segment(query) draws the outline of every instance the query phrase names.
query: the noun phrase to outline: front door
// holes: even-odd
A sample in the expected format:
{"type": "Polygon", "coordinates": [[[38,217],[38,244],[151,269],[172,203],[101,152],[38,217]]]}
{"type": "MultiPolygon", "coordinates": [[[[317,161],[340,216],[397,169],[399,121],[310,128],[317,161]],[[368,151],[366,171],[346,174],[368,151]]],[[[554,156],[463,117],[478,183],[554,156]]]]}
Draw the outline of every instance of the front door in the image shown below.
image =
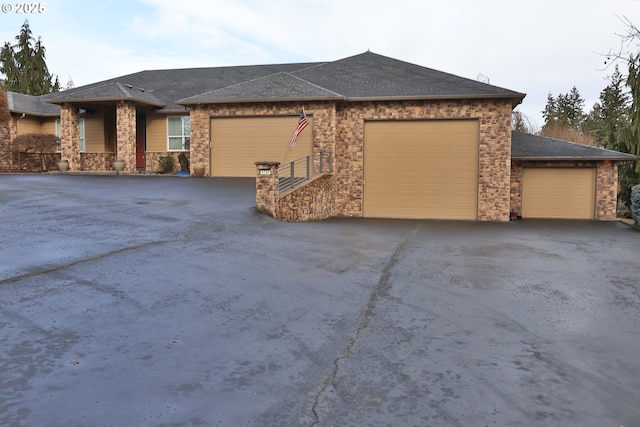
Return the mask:
{"type": "Polygon", "coordinates": [[[146,141],[146,114],[138,112],[136,122],[136,169],[145,169],[145,163],[146,141]]]}

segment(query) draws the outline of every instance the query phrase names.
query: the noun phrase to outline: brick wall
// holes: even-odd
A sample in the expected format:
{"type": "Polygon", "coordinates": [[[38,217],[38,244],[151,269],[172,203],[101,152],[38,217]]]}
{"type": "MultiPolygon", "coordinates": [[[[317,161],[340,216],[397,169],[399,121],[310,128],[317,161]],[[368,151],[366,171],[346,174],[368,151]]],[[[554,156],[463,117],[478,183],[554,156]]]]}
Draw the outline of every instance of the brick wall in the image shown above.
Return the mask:
{"type": "Polygon", "coordinates": [[[256,189],[256,207],[258,211],[265,213],[281,221],[307,221],[324,219],[335,216],[334,205],[334,183],[332,175],[328,174],[317,176],[297,187],[281,193],[278,189],[279,183],[278,171],[279,167],[279,162],[257,162],[256,189]]]}
{"type": "MultiPolygon", "coordinates": [[[[321,102],[305,104],[305,111],[314,118],[314,132],[313,151],[333,151],[333,175],[324,179],[321,187],[316,189],[324,194],[315,202],[327,204],[323,211],[344,216],[363,216],[363,187],[364,165],[363,153],[365,120],[458,119],[477,119],[480,127],[479,142],[478,219],[489,221],[508,221],[510,209],[511,127],[511,104],[509,100],[489,100],[455,101],[360,102],[335,104],[331,102],[321,102]]],[[[211,117],[244,116],[261,116],[291,114],[299,114],[300,103],[264,104],[242,104],[196,105],[191,110],[191,153],[193,161],[204,161],[209,174],[209,122],[211,117]]],[[[309,199],[310,195],[290,196],[291,212],[295,211],[295,204],[309,199]]],[[[291,217],[301,217],[306,214],[291,213],[291,217]]]]}
{"type": "Polygon", "coordinates": [[[265,161],[256,163],[257,170],[256,179],[256,209],[259,211],[276,218],[278,217],[279,199],[279,181],[278,172],[279,162],[271,162],[265,161]]]}
{"type": "Polygon", "coordinates": [[[83,171],[100,171],[113,170],[113,162],[115,159],[115,153],[80,153],[81,161],[81,167],[83,171]]]}
{"type": "Polygon", "coordinates": [[[561,167],[565,168],[578,167],[587,167],[596,168],[596,184],[595,186],[596,196],[595,218],[602,221],[613,221],[617,219],[617,196],[618,168],[616,162],[606,161],[582,161],[580,162],[558,161],[551,162],[547,161],[513,161],[511,180],[511,208],[521,213],[522,205],[522,180],[524,167],[561,167]]]}
{"type": "MultiPolygon", "coordinates": [[[[160,171],[160,157],[170,155],[174,158],[174,167],[173,171],[177,173],[181,170],[181,168],[178,157],[182,152],[146,152],[146,171],[160,171]]],[[[190,153],[188,152],[184,152],[188,159],[190,159],[190,153]]],[[[189,161],[189,165],[191,169],[193,168],[190,160],[189,161]]]]}
{"type": "Polygon", "coordinates": [[[454,101],[369,102],[343,104],[337,112],[336,169],[336,211],[345,216],[361,216],[363,209],[363,159],[364,121],[391,119],[395,120],[424,119],[478,119],[480,127],[479,134],[478,219],[488,221],[508,221],[510,204],[511,108],[511,103],[507,100],[454,101]]]}
{"type": "Polygon", "coordinates": [[[513,161],[511,169],[510,188],[511,211],[516,212],[519,216],[522,211],[522,189],[523,167],[521,163],[517,161],[513,161]]]}
{"type": "Polygon", "coordinates": [[[333,175],[321,175],[298,188],[292,189],[280,195],[278,206],[278,213],[276,218],[283,221],[307,221],[325,219],[335,216],[334,205],[335,197],[333,175]]]}
{"type": "MultiPolygon", "coordinates": [[[[191,138],[191,159],[190,163],[191,169],[195,163],[200,162],[205,165],[205,175],[210,175],[210,121],[212,117],[272,116],[293,115],[300,115],[301,103],[291,103],[220,104],[210,105],[194,105],[190,110],[191,138]]],[[[308,116],[313,116],[313,152],[323,151],[328,152],[334,149],[335,141],[336,117],[335,105],[330,102],[310,102],[304,104],[305,111],[308,116]]]]}

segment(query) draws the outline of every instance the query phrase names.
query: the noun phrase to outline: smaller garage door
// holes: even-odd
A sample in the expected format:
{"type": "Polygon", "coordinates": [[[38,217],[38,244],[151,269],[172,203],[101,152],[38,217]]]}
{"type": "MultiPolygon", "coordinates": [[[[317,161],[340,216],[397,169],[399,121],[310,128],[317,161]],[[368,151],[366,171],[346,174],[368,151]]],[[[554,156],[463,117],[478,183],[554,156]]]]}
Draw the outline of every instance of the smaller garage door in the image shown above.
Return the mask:
{"type": "Polygon", "coordinates": [[[522,191],[522,218],[594,219],[595,207],[595,169],[591,168],[525,168],[523,172],[522,191]]]}
{"type": "Polygon", "coordinates": [[[252,177],[256,175],[255,161],[277,161],[285,163],[307,156],[312,153],[312,118],[308,117],[311,123],[299,136],[294,150],[290,150],[290,142],[298,122],[299,116],[278,116],[274,117],[249,117],[211,118],[211,154],[212,176],[225,177],[252,177]]]}

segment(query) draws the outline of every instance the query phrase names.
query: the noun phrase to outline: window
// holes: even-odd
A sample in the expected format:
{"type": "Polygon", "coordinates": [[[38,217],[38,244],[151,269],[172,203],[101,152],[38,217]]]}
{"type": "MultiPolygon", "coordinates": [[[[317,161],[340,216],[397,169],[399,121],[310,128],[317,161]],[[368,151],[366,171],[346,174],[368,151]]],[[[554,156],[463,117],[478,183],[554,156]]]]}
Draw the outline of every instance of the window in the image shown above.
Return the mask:
{"type": "Polygon", "coordinates": [[[79,123],[79,146],[80,152],[84,152],[85,150],[85,120],[80,118],[79,123]]]}
{"type": "Polygon", "coordinates": [[[56,152],[61,152],[61,123],[60,119],[57,119],[55,125],[55,133],[58,139],[57,142],[56,152]]]}
{"type": "Polygon", "coordinates": [[[190,116],[172,116],[167,118],[168,151],[188,151],[190,148],[190,116]]]}
{"type": "MultiPolygon", "coordinates": [[[[79,119],[79,134],[80,152],[85,152],[85,126],[84,119],[79,119]]],[[[61,123],[60,119],[56,119],[56,135],[58,138],[57,152],[61,152],[61,123]]]]}

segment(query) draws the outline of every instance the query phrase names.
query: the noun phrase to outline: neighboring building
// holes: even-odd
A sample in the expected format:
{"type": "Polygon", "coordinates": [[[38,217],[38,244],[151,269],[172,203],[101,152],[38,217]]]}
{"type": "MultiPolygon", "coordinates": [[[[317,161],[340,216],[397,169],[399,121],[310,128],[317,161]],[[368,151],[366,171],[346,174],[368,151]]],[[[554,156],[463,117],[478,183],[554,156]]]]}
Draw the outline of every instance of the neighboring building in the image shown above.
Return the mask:
{"type": "Polygon", "coordinates": [[[161,155],[187,153],[192,163],[203,162],[209,176],[256,176],[255,161],[287,161],[321,151],[332,153],[333,172],[329,178],[330,197],[326,198],[328,216],[350,216],[508,221],[513,210],[525,217],[546,217],[615,219],[616,203],[617,161],[634,160],[635,156],[589,147],[589,153],[576,149],[574,144],[511,132],[512,109],[523,101],[524,94],[367,52],[333,62],[145,71],[37,98],[11,93],[12,138],[29,122],[32,129],[51,130],[59,114],[62,157],[69,160],[71,170],[110,170],[115,157],[125,160],[127,171],[158,169],[158,159],[161,155]],[[588,194],[592,204],[583,206],[583,200],[569,201],[560,212],[549,206],[547,197],[532,196],[541,188],[548,188],[551,180],[557,188],[555,198],[567,191],[588,194]],[[311,124],[301,135],[295,150],[289,150],[289,142],[303,106],[311,124]]]}

